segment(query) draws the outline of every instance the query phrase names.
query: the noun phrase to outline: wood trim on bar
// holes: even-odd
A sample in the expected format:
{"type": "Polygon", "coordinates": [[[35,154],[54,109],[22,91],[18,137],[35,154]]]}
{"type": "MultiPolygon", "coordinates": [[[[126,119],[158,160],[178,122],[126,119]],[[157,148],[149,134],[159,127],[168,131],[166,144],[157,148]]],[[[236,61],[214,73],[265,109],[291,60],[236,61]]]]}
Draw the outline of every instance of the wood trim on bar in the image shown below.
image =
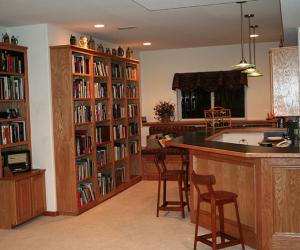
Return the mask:
{"type": "MultiPolygon", "coordinates": [[[[163,122],[146,122],[142,123],[142,126],[145,127],[153,126],[172,125],[186,125],[205,126],[205,121],[203,120],[188,120],[190,121],[183,120],[179,120],[181,121],[163,122]]],[[[258,125],[263,124],[269,124],[276,123],[277,121],[277,119],[269,120],[249,120],[243,119],[245,120],[231,120],[232,125],[237,125],[256,124],[258,125]]]]}

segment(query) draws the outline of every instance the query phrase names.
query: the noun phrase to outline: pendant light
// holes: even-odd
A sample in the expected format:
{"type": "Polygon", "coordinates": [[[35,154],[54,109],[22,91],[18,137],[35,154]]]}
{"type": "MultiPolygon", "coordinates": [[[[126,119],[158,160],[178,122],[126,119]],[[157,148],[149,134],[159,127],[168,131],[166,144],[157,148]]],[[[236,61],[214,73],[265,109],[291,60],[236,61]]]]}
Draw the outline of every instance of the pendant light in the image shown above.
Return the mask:
{"type": "Polygon", "coordinates": [[[254,14],[246,14],[244,17],[248,19],[248,37],[249,53],[249,62],[251,65],[250,67],[243,71],[241,72],[243,73],[247,73],[247,74],[255,72],[255,64],[252,64],[252,56],[251,39],[251,18],[255,17],[254,16],[254,14]]]}
{"type": "Polygon", "coordinates": [[[240,69],[245,69],[250,67],[252,65],[248,63],[247,63],[246,59],[244,57],[244,41],[243,36],[244,38],[243,29],[243,4],[247,1],[239,1],[241,2],[236,2],[240,4],[241,16],[241,58],[242,56],[240,63],[236,65],[234,65],[235,68],[240,69]]]}
{"type": "MultiPolygon", "coordinates": [[[[249,77],[256,77],[263,76],[263,74],[259,72],[256,68],[255,66],[255,71],[246,75],[249,77]]],[[[253,40],[253,45],[254,61],[254,65],[256,65],[256,49],[255,44],[256,40],[254,35],[253,40]]],[[[258,25],[251,25],[252,31],[253,29],[253,34],[257,34],[254,32],[256,32],[256,28],[258,28],[258,25]]]]}

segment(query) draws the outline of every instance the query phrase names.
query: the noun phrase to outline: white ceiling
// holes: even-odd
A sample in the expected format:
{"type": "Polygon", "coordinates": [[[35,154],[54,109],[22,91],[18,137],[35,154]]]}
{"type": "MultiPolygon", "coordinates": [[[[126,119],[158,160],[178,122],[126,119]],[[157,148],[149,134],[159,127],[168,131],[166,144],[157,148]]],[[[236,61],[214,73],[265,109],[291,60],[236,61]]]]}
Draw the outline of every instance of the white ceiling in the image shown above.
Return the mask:
{"type": "MultiPolygon", "coordinates": [[[[127,45],[138,49],[145,49],[140,45],[145,41],[150,41],[153,45],[148,49],[178,48],[232,44],[240,43],[240,6],[232,0],[110,0],[38,0],[0,0],[0,26],[6,27],[42,23],[49,23],[82,33],[92,35],[97,38],[117,44],[127,45]],[[105,29],[96,29],[92,26],[97,23],[105,23],[105,29]],[[135,26],[135,29],[126,30],[118,30],[119,27],[135,26]]],[[[280,8],[280,0],[249,0],[244,5],[244,14],[253,13],[255,17],[253,23],[258,24],[260,36],[256,41],[260,42],[279,41],[282,31],[282,24],[280,8]]],[[[282,0],[286,1],[295,1],[299,3],[299,0],[282,0]]]]}

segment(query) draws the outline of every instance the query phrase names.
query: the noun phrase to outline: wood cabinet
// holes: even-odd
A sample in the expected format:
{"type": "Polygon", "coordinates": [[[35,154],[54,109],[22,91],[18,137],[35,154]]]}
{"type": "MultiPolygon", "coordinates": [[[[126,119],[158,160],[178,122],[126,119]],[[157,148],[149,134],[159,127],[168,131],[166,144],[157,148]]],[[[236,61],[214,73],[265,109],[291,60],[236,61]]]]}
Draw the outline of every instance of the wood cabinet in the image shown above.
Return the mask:
{"type": "Polygon", "coordinates": [[[284,47],[282,48],[278,48],[270,49],[270,55],[271,77],[271,83],[272,91],[271,89],[272,108],[274,115],[279,117],[282,116],[300,116],[300,93],[299,70],[299,52],[298,47],[284,47]]]}
{"type": "Polygon", "coordinates": [[[55,152],[57,203],[59,213],[76,215],[83,212],[123,190],[141,179],[140,163],[141,159],[140,119],[139,80],[139,61],[127,59],[73,46],[63,45],[50,47],[51,63],[52,101],[55,152]]]}
{"type": "Polygon", "coordinates": [[[20,224],[34,217],[42,214],[46,209],[45,186],[45,170],[33,170],[29,172],[16,174],[11,177],[4,177],[0,179],[0,228],[11,228],[20,224]]]}

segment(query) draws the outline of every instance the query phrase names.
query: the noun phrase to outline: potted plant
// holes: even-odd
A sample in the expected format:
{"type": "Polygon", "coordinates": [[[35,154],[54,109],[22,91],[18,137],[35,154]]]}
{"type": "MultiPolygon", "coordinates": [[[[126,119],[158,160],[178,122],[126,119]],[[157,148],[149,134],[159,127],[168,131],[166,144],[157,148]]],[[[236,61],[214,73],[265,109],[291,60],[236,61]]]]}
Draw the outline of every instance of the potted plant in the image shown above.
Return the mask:
{"type": "Polygon", "coordinates": [[[166,101],[160,101],[159,103],[154,106],[155,115],[155,119],[156,119],[162,122],[166,122],[170,121],[174,119],[175,106],[173,103],[166,101]]]}

